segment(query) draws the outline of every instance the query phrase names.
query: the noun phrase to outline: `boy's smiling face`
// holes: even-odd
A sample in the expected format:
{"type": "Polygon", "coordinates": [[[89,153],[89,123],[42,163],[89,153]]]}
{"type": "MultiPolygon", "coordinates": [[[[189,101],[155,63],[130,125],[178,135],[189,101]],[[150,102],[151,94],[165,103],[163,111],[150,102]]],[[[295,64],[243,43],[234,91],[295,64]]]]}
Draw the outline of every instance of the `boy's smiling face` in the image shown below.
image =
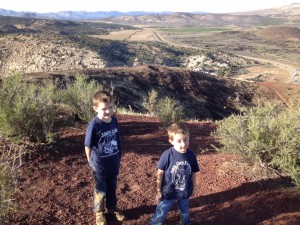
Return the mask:
{"type": "Polygon", "coordinates": [[[188,147],[189,147],[189,140],[190,136],[191,135],[187,134],[176,133],[171,140],[170,138],[169,141],[172,145],[173,145],[175,150],[181,153],[185,153],[186,152],[188,147]]]}
{"type": "Polygon", "coordinates": [[[113,105],[114,107],[113,103],[99,102],[98,105],[93,107],[96,112],[97,112],[97,116],[103,121],[105,122],[109,122],[111,121],[111,117],[113,114],[114,110],[113,109],[113,105]]]}

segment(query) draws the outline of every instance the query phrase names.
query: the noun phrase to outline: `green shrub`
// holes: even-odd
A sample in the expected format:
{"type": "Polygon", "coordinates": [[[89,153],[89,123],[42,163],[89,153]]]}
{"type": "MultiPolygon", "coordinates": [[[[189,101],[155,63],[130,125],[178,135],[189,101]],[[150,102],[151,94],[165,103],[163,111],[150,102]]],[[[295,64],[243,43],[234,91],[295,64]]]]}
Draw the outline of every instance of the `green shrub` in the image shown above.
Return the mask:
{"type": "Polygon", "coordinates": [[[220,151],[241,153],[248,160],[259,162],[262,166],[275,169],[289,176],[297,186],[300,186],[300,133],[299,112],[292,111],[286,107],[279,103],[272,103],[268,102],[246,110],[242,115],[233,115],[227,118],[217,122],[218,128],[212,135],[218,139],[222,147],[216,147],[216,149],[220,151]]]}
{"type": "Polygon", "coordinates": [[[92,107],[92,103],[91,98],[94,93],[99,90],[103,89],[102,85],[98,83],[94,80],[88,81],[86,77],[82,74],[78,74],[75,78],[75,81],[67,81],[66,85],[66,89],[62,90],[59,94],[60,102],[67,105],[71,107],[72,110],[74,115],[78,116],[79,119],[84,121],[87,122],[95,116],[95,112],[92,107]]]}
{"type": "Polygon", "coordinates": [[[154,116],[158,117],[163,127],[166,127],[171,124],[171,123],[180,121],[183,115],[184,115],[183,110],[183,108],[180,102],[174,98],[166,97],[159,99],[158,98],[158,94],[156,90],[150,90],[152,91],[148,92],[148,96],[142,103],[144,107],[150,115],[150,116],[154,116]]]}
{"type": "Polygon", "coordinates": [[[158,100],[155,111],[155,114],[159,119],[163,126],[164,127],[166,127],[170,125],[171,123],[180,121],[183,115],[183,108],[179,101],[169,97],[165,97],[165,98],[158,100]]]}
{"type": "Polygon", "coordinates": [[[33,141],[44,141],[49,142],[53,141],[54,135],[54,121],[56,113],[55,108],[56,110],[54,99],[55,86],[49,82],[45,85],[40,85],[24,82],[19,74],[14,74],[4,78],[3,81],[0,96],[0,128],[3,133],[8,136],[23,137],[27,137],[33,141]]]}
{"type": "Polygon", "coordinates": [[[157,101],[157,97],[158,95],[157,91],[152,89],[149,93],[148,91],[148,98],[144,100],[142,104],[144,108],[148,111],[151,116],[154,116],[155,114],[155,109],[157,101]]]}

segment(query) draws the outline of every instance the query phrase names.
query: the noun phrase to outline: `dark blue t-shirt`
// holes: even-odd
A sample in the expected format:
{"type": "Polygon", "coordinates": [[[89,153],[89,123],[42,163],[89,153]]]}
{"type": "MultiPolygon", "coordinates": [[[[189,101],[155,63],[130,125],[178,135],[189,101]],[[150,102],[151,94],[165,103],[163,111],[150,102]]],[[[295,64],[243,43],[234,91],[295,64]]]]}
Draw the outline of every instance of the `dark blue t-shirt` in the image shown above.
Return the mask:
{"type": "Polygon", "coordinates": [[[119,133],[119,128],[117,120],[115,117],[112,117],[111,122],[107,123],[101,120],[96,116],[88,125],[86,132],[84,145],[91,148],[91,156],[89,162],[89,164],[97,174],[101,177],[116,176],[119,172],[120,163],[121,155],[121,151],[119,133]]]}
{"type": "Polygon", "coordinates": [[[162,186],[162,195],[163,199],[176,199],[189,198],[191,195],[193,190],[192,177],[192,173],[197,172],[200,170],[195,154],[190,150],[188,149],[185,153],[181,153],[175,150],[173,146],[163,153],[157,165],[157,168],[164,171],[164,174],[162,186]]]}

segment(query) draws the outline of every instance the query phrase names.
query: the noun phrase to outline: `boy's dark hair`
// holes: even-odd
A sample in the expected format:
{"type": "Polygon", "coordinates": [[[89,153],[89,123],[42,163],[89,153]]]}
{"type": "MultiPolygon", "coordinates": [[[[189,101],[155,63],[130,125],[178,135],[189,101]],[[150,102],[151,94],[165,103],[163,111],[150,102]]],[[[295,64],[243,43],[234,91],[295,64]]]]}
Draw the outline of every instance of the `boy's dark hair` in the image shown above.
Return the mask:
{"type": "Polygon", "coordinates": [[[97,107],[100,102],[111,103],[115,102],[114,101],[112,95],[107,91],[106,91],[100,90],[102,91],[98,91],[92,96],[92,100],[93,106],[96,106],[97,107]]]}
{"type": "Polygon", "coordinates": [[[167,129],[168,135],[170,140],[174,140],[173,139],[176,134],[187,134],[189,135],[190,133],[188,128],[184,123],[180,122],[178,123],[174,123],[170,125],[167,129]]]}

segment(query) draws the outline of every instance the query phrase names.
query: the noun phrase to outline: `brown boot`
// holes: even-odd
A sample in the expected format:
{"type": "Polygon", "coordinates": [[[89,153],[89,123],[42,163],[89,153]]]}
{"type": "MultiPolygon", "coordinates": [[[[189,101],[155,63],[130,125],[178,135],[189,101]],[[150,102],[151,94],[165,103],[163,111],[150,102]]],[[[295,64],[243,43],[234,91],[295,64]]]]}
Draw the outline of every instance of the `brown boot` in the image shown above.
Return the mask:
{"type": "Polygon", "coordinates": [[[96,225],[107,225],[107,222],[105,217],[104,212],[100,211],[102,212],[96,212],[96,225]]]}
{"type": "Polygon", "coordinates": [[[121,210],[117,209],[116,208],[113,212],[113,213],[118,221],[124,221],[126,219],[124,214],[121,210]]]}

